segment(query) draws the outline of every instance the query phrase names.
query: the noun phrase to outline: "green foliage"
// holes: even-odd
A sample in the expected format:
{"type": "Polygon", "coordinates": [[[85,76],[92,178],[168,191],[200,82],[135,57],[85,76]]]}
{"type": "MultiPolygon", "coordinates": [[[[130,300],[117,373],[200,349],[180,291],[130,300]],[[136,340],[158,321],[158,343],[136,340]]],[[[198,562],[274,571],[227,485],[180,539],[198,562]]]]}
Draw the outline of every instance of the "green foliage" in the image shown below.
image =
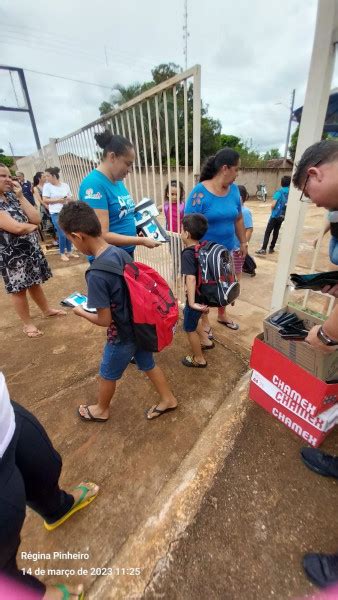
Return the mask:
{"type": "Polygon", "coordinates": [[[163,63],[153,68],[151,72],[153,79],[153,85],[159,84],[176,75],[181,71],[181,67],[175,63],[169,62],[168,64],[163,63]]]}
{"type": "Polygon", "coordinates": [[[278,159],[282,158],[278,148],[272,148],[264,154],[263,160],[266,161],[273,159],[278,159]]]}
{"type": "Polygon", "coordinates": [[[0,163],[4,164],[5,165],[10,169],[13,167],[14,163],[14,161],[13,157],[7,156],[3,153],[3,149],[0,149],[0,163]]]}
{"type": "Polygon", "coordinates": [[[288,150],[291,158],[293,161],[295,158],[296,149],[299,133],[299,124],[291,136],[291,142],[288,150]]]}

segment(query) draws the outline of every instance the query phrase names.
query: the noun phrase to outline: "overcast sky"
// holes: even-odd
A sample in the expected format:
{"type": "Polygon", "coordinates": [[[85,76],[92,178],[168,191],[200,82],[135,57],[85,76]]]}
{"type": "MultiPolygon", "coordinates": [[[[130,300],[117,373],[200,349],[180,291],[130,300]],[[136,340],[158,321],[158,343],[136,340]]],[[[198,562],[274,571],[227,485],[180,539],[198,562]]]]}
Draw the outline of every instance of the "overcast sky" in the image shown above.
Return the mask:
{"type": "MultiPolygon", "coordinates": [[[[303,102],[313,40],[317,0],[236,0],[189,0],[189,27],[188,65],[202,64],[202,98],[209,106],[209,115],[221,120],[223,133],[234,134],[249,140],[261,151],[274,147],[284,148],[291,90],[296,87],[296,107],[303,102]]],[[[159,63],[172,61],[184,66],[182,30],[183,24],[184,0],[131,0],[127,2],[99,0],[64,0],[37,2],[2,0],[0,8],[0,63],[49,73],[109,86],[118,82],[124,84],[151,79],[150,69],[159,63]]],[[[42,144],[52,137],[60,137],[99,117],[99,103],[110,98],[109,89],[76,83],[27,72],[26,76],[42,144]]],[[[10,141],[16,155],[24,155],[36,150],[28,115],[18,113],[0,112],[0,145],[8,154],[10,141]]],[[[17,103],[8,74],[0,73],[0,104],[17,103]]]]}

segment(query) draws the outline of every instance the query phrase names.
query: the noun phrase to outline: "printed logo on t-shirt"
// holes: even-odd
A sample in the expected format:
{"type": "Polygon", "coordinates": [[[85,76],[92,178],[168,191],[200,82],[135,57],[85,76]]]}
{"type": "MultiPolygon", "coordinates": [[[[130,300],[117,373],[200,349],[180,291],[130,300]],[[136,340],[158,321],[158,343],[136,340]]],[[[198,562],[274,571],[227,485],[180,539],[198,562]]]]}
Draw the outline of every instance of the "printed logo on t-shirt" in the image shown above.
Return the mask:
{"type": "Polygon", "coordinates": [[[119,214],[119,219],[123,218],[127,215],[134,212],[135,206],[130,194],[122,196],[117,196],[120,207],[119,214]]]}
{"type": "Polygon", "coordinates": [[[85,191],[85,200],[91,200],[96,199],[98,200],[102,198],[102,194],[100,192],[94,193],[94,189],[90,188],[85,191]]]}

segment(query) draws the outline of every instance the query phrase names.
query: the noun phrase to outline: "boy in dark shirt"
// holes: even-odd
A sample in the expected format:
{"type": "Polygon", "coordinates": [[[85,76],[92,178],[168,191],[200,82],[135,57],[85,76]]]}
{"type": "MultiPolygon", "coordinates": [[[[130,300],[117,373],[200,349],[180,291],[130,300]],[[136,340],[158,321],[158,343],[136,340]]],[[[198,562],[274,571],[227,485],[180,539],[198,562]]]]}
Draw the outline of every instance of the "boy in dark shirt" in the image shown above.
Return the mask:
{"type": "Polygon", "coordinates": [[[196,289],[198,270],[198,261],[195,255],[195,247],[204,236],[208,228],[208,221],[204,215],[197,213],[191,213],[183,217],[182,222],[182,230],[181,237],[185,247],[182,253],[181,262],[181,270],[183,275],[185,275],[186,291],[186,305],[184,309],[184,319],[183,328],[186,333],[191,346],[192,354],[182,359],[182,364],[187,367],[202,368],[206,367],[207,363],[203,355],[202,350],[214,348],[214,342],[201,343],[201,340],[205,337],[200,319],[203,313],[207,313],[209,310],[208,306],[199,302],[199,296],[196,289]]]}
{"type": "MultiPolygon", "coordinates": [[[[107,421],[109,417],[109,406],[116,388],[116,381],[119,380],[133,357],[139,369],[145,372],[153,384],[160,396],[160,402],[146,411],[146,419],[152,420],[177,407],[177,402],[170,389],[161,369],[155,365],[152,353],[138,348],[135,340],[126,286],[122,276],[101,271],[88,271],[86,278],[88,287],[88,307],[97,309],[97,314],[86,312],[82,307],[75,307],[74,313],[99,326],[108,327],[107,334],[107,341],[103,354],[100,370],[99,390],[97,403],[93,405],[81,405],[78,410],[80,417],[87,421],[107,421]]],[[[99,257],[112,261],[122,267],[130,260],[130,256],[122,249],[106,243],[102,236],[101,225],[93,209],[87,204],[83,202],[73,202],[64,206],[59,217],[59,224],[67,236],[82,253],[96,257],[91,265],[95,267],[95,259],[99,257]]]]}

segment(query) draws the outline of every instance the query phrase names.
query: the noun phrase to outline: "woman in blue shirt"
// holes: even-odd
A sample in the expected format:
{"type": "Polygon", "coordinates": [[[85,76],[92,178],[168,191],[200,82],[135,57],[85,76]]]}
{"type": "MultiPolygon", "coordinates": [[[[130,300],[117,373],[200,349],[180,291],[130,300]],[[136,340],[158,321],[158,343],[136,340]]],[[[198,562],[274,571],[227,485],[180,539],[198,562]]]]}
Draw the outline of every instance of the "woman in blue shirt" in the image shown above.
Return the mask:
{"type": "MultiPolygon", "coordinates": [[[[234,183],[240,166],[240,158],[238,153],[230,148],[223,148],[208,159],[202,169],[200,181],[190,194],[186,204],[185,214],[196,212],[201,213],[208,219],[208,230],[202,239],[222,244],[230,251],[237,249],[239,240],[240,246],[239,251],[244,258],[247,253],[247,243],[242,214],[240,194],[238,188],[234,183]]],[[[236,331],[240,326],[227,318],[225,307],[219,307],[218,312],[218,322],[236,331]]],[[[207,316],[203,316],[204,330],[211,335],[211,328],[207,316]]]]}
{"type": "Polygon", "coordinates": [[[137,236],[134,215],[135,204],[123,181],[131,170],[135,157],[133,145],[129,140],[119,135],[113,135],[109,130],[94,136],[97,143],[103,150],[102,160],[98,167],[89,173],[80,184],[79,193],[79,199],[89,204],[95,211],[100,221],[104,238],[109,244],[122,247],[132,256],[136,245],[142,245],[152,249],[160,244],[150,238],[137,236]]]}

